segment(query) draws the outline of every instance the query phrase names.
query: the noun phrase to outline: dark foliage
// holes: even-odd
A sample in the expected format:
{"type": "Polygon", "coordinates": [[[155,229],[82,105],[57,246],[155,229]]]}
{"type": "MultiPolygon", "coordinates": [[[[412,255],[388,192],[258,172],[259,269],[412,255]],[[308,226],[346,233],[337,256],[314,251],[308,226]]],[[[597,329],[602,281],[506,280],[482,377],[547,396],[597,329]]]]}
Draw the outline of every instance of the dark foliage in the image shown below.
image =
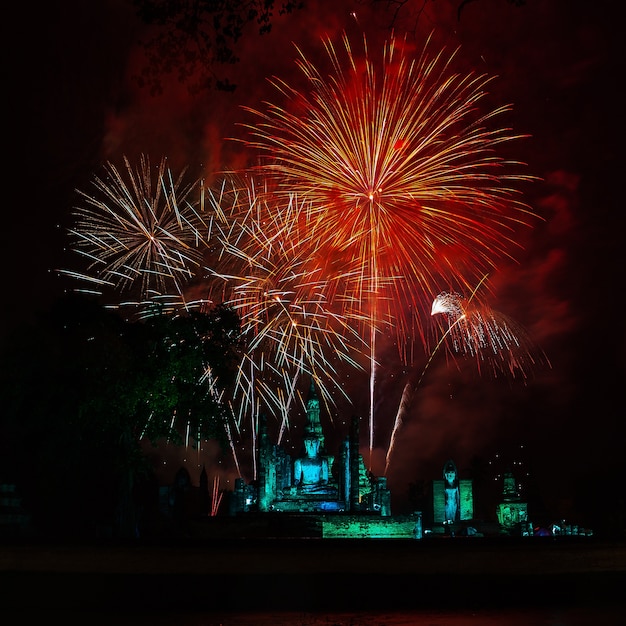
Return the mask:
{"type": "Polygon", "coordinates": [[[226,91],[232,91],[237,87],[217,67],[239,62],[235,46],[248,27],[255,26],[260,35],[270,32],[275,12],[281,15],[300,9],[304,3],[298,0],[204,0],[132,0],[139,16],[146,25],[156,27],[153,35],[142,43],[149,61],[136,78],[140,85],[148,88],[154,96],[163,92],[162,77],[175,71],[180,82],[187,84],[191,92],[197,92],[214,87],[226,91]]]}
{"type": "MultiPolygon", "coordinates": [[[[428,4],[436,1],[449,3],[456,6],[457,18],[460,21],[466,6],[472,3],[480,3],[480,0],[362,0],[363,4],[384,5],[390,16],[389,28],[393,28],[396,25],[401,13],[405,14],[417,24],[428,4]]],[[[500,0],[516,7],[521,7],[526,4],[526,0],[500,0]]]]}
{"type": "Polygon", "coordinates": [[[163,436],[175,437],[170,425],[174,410],[187,416],[204,437],[224,441],[224,408],[214,400],[201,376],[207,363],[213,366],[217,379],[227,385],[234,374],[240,320],[231,310],[219,307],[210,314],[176,318],[156,317],[147,322],[128,322],[85,297],[69,294],[32,326],[28,325],[14,333],[3,354],[0,387],[4,399],[0,443],[0,480],[17,482],[26,508],[33,516],[36,524],[58,535],[92,535],[99,526],[121,529],[122,534],[130,534],[136,523],[134,496],[152,485],[151,469],[140,449],[139,440],[143,433],[154,441],[163,436]]]}
{"type": "MultiPolygon", "coordinates": [[[[459,4],[457,10],[457,17],[460,21],[462,14],[462,12],[466,5],[470,4],[472,2],[476,2],[479,0],[462,0],[459,4]]],[[[520,7],[525,5],[525,0],[504,0],[508,3],[514,6],[520,7]]]]}

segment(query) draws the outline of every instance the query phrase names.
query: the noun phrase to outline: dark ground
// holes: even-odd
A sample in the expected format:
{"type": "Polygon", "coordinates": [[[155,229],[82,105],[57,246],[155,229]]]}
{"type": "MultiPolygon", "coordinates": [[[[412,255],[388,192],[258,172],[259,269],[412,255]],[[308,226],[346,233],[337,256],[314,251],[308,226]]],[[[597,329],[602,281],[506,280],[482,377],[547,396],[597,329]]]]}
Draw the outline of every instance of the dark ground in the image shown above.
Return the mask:
{"type": "Polygon", "coordinates": [[[626,541],[602,541],[593,537],[525,538],[455,538],[414,540],[227,539],[124,543],[109,541],[99,543],[51,545],[42,543],[13,541],[0,544],[0,610],[14,614],[32,609],[51,611],[73,610],[146,611],[160,612],[193,611],[365,611],[456,610],[471,611],[552,607],[566,607],[588,612],[598,608],[621,616],[626,609],[626,541]]]}

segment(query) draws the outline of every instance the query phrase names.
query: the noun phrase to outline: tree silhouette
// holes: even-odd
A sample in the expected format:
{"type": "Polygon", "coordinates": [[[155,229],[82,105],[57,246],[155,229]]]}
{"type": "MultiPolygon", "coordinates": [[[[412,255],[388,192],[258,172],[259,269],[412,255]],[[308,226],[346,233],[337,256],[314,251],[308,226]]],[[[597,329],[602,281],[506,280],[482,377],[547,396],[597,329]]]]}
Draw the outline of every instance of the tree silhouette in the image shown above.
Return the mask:
{"type": "MultiPolygon", "coordinates": [[[[389,28],[393,28],[396,24],[399,18],[401,12],[409,13],[415,24],[416,24],[429,3],[437,0],[361,0],[365,4],[370,3],[373,5],[383,5],[390,14],[390,19],[389,28]]],[[[475,2],[480,2],[480,0],[444,0],[456,4],[457,18],[460,21],[465,7],[469,4],[475,2]]],[[[524,6],[527,0],[501,0],[516,7],[524,6]]]]}
{"type": "Polygon", "coordinates": [[[163,92],[162,76],[177,71],[179,82],[186,83],[192,93],[215,87],[225,91],[233,91],[236,87],[225,74],[220,73],[219,67],[236,63],[239,59],[235,51],[236,44],[250,26],[256,25],[259,36],[269,32],[276,12],[281,15],[293,12],[305,4],[299,0],[166,0],[133,0],[138,15],[145,24],[155,28],[154,33],[142,43],[149,62],[136,77],[139,84],[148,88],[153,96],[163,92]]]}
{"type": "Polygon", "coordinates": [[[14,333],[3,354],[0,388],[5,401],[0,442],[0,478],[19,481],[25,508],[32,514],[36,524],[58,535],[94,534],[98,525],[111,527],[121,536],[133,536],[138,522],[133,497],[139,481],[150,480],[151,468],[140,447],[142,435],[155,442],[162,437],[181,440],[171,415],[182,413],[202,436],[224,442],[225,411],[201,377],[208,364],[226,386],[234,375],[239,325],[238,317],[228,309],[219,307],[208,314],[174,318],[159,316],[143,322],[129,322],[88,299],[72,294],[64,298],[32,326],[27,326],[14,333]]]}

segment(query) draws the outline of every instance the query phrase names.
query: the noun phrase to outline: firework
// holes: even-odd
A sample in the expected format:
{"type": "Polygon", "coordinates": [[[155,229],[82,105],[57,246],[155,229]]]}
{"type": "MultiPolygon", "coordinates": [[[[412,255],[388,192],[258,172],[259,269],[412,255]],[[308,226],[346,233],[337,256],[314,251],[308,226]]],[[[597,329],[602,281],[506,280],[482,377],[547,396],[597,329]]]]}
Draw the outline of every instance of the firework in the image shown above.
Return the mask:
{"type": "Polygon", "coordinates": [[[431,314],[435,319],[441,315],[446,322],[436,326],[441,335],[431,353],[416,384],[409,380],[405,386],[392,431],[386,457],[385,475],[388,470],[396,439],[413,396],[437,352],[442,345],[446,346],[447,353],[455,357],[469,357],[473,359],[480,374],[486,372],[493,376],[503,375],[526,380],[538,366],[550,366],[549,361],[543,351],[535,345],[523,327],[507,316],[478,301],[475,294],[482,281],[469,298],[455,292],[442,292],[432,301],[431,314]]]}
{"type": "MultiPolygon", "coordinates": [[[[332,262],[317,254],[306,226],[311,222],[304,204],[291,197],[285,203],[253,180],[229,176],[209,189],[201,185],[198,199],[192,198],[193,185],[181,192],[162,162],[158,170],[158,184],[152,188],[149,162],[143,158],[136,173],[126,159],[129,184],[110,163],[108,179],[94,178],[98,196],[82,195],[88,205],[75,210],[76,225],[71,231],[77,251],[87,256],[93,265],[84,277],[94,285],[110,285],[122,291],[140,282],[139,299],[126,299],[114,307],[133,310],[140,320],[163,314],[173,318],[222,304],[232,309],[240,316],[242,329],[242,354],[234,386],[226,396],[208,368],[199,383],[209,382],[209,396],[231,407],[236,432],[241,434],[245,418],[250,418],[253,442],[260,413],[277,416],[281,424],[281,437],[287,427],[289,410],[301,399],[297,386],[304,375],[313,380],[328,408],[334,401],[334,393],[346,394],[337,382],[337,365],[342,362],[358,368],[353,356],[364,344],[341,310],[351,309],[351,297],[344,286],[350,283],[350,268],[335,269],[332,262]],[[188,297],[201,291],[203,298],[188,297]]],[[[228,438],[238,467],[232,429],[227,425],[228,438]]],[[[171,429],[178,417],[173,414],[171,429]]]]}
{"type": "MultiPolygon", "coordinates": [[[[393,38],[385,44],[380,61],[370,55],[365,40],[363,60],[353,53],[348,37],[343,36],[343,58],[328,39],[324,45],[332,68],[327,77],[299,51],[298,65],[309,84],[309,92],[300,92],[277,79],[272,82],[289,103],[284,107],[269,103],[265,112],[249,109],[258,119],[250,129],[249,145],[260,150],[268,159],[258,167],[276,181],[278,193],[294,193],[311,204],[312,232],[319,250],[360,263],[362,286],[353,290],[366,302],[377,301],[377,317],[382,317],[382,307],[389,309],[386,320],[393,321],[402,339],[410,340],[411,321],[405,312],[428,311],[432,294],[441,283],[467,288],[504,257],[510,256],[516,227],[531,220],[532,212],[510,184],[532,178],[519,172],[521,164],[497,155],[502,144],[518,138],[506,129],[492,127],[510,107],[502,107],[483,114],[478,111],[492,77],[453,73],[452,64],[455,54],[430,54],[428,42],[418,59],[411,57],[406,42],[393,38]]],[[[425,342],[424,321],[418,321],[421,336],[425,342]]]]}
{"type": "MultiPolygon", "coordinates": [[[[235,385],[227,401],[233,408],[235,431],[243,429],[244,417],[250,417],[253,437],[261,411],[278,416],[283,433],[289,409],[300,399],[297,386],[302,376],[313,379],[326,404],[332,404],[340,362],[355,367],[357,355],[366,354],[370,360],[370,453],[373,448],[377,334],[393,327],[402,360],[411,361],[415,344],[428,348],[426,328],[433,294],[447,284],[450,298],[437,304],[449,325],[444,336],[451,354],[472,356],[494,370],[527,371],[525,334],[500,313],[456,298],[514,252],[518,227],[530,225],[535,216],[514,186],[533,177],[522,174],[522,164],[500,155],[505,143],[521,138],[499,123],[509,106],[482,111],[491,76],[453,72],[455,53],[431,52],[429,42],[414,56],[406,42],[392,37],[383,47],[381,56],[371,54],[364,38],[362,55],[354,53],[347,36],[337,50],[328,39],[324,43],[330,71],[315,67],[299,49],[298,65],[309,88],[300,91],[277,79],[272,81],[287,105],[268,104],[264,111],[248,109],[256,117],[245,144],[262,152],[259,166],[241,178],[231,177],[191,198],[197,183],[184,189],[161,162],[154,187],[147,158],[135,172],[128,163],[126,180],[110,163],[106,179],[95,178],[96,195],[81,194],[87,205],[77,208],[76,249],[91,261],[87,276],[95,289],[107,285],[123,290],[138,287],[141,296],[136,299],[148,316],[155,309],[175,313],[189,305],[204,307],[224,303],[240,314],[244,347],[235,385]],[[190,281],[206,283],[202,297],[188,299],[190,281]]],[[[235,433],[228,431],[232,449],[235,433]]]]}
{"type": "Polygon", "coordinates": [[[339,258],[359,268],[352,288],[369,328],[370,359],[370,459],[373,446],[376,335],[382,325],[394,324],[401,356],[406,359],[411,344],[418,335],[426,347],[424,316],[437,285],[444,283],[463,290],[510,253],[519,224],[528,224],[533,214],[510,184],[532,178],[519,172],[521,164],[498,155],[501,145],[519,137],[493,125],[510,108],[505,106],[482,114],[479,109],[491,79],[487,75],[457,74],[451,69],[455,53],[430,54],[428,42],[417,59],[408,52],[407,42],[391,38],[383,47],[382,58],[376,59],[369,53],[366,39],[362,59],[353,53],[349,39],[344,34],[342,55],[328,39],[324,43],[330,67],[328,77],[300,52],[297,64],[308,84],[308,91],[300,91],[277,79],[272,83],[287,101],[286,106],[269,103],[264,111],[248,109],[255,117],[247,144],[259,150],[266,160],[257,167],[276,182],[277,193],[295,193],[310,205],[310,230],[316,249],[333,259],[339,258]]]}
{"type": "Polygon", "coordinates": [[[404,417],[412,400],[415,390],[410,381],[405,384],[400,404],[396,416],[391,434],[386,458],[384,475],[386,475],[388,470],[392,454],[394,450],[396,438],[398,432],[402,425],[404,417]]]}
{"type": "Polygon", "coordinates": [[[148,158],[142,155],[139,166],[135,170],[126,158],[126,177],[111,163],[107,164],[104,177],[95,176],[93,180],[94,194],[77,191],[85,203],[74,209],[75,226],[70,232],[74,239],[74,250],[88,259],[89,266],[84,276],[73,273],[97,286],[110,285],[122,291],[137,287],[140,295],[148,299],[173,292],[181,294],[185,283],[193,277],[202,257],[198,228],[202,221],[191,195],[198,183],[182,186],[183,173],[176,180],[162,158],[154,176],[148,158]]]}
{"type": "Polygon", "coordinates": [[[442,316],[445,320],[442,338],[450,354],[474,358],[480,372],[486,371],[493,376],[501,374],[527,379],[537,366],[549,363],[544,353],[532,341],[524,328],[509,317],[482,304],[478,303],[476,299],[468,299],[457,293],[451,292],[443,292],[434,299],[431,310],[431,316],[442,316]]]}
{"type": "Polygon", "coordinates": [[[209,299],[220,301],[237,312],[241,320],[244,349],[232,397],[237,413],[238,427],[247,416],[252,418],[252,435],[254,439],[259,413],[277,416],[281,422],[281,436],[288,423],[288,411],[299,398],[297,384],[303,376],[312,379],[328,406],[334,404],[333,393],[344,393],[337,381],[337,365],[342,362],[358,368],[353,355],[363,348],[363,342],[345,316],[336,310],[344,308],[343,301],[350,298],[343,288],[349,277],[349,271],[329,268],[329,261],[317,255],[306,227],[309,222],[308,208],[292,196],[285,202],[277,199],[265,186],[250,179],[244,180],[232,179],[223,183],[209,197],[208,208],[221,218],[215,222],[214,237],[219,241],[218,252],[207,267],[210,276],[209,299]]]}
{"type": "Polygon", "coordinates": [[[214,477],[212,490],[211,497],[211,506],[210,515],[215,517],[218,513],[219,507],[221,503],[223,495],[223,491],[220,488],[220,479],[218,473],[214,477]]]}
{"type": "MultiPolygon", "coordinates": [[[[138,296],[107,306],[132,312],[137,319],[146,321],[154,317],[166,316],[173,319],[205,310],[211,304],[205,299],[189,298],[190,284],[201,277],[203,260],[212,250],[209,245],[213,234],[215,221],[223,222],[224,216],[206,213],[204,203],[206,190],[201,180],[183,186],[184,171],[175,179],[164,158],[153,172],[148,158],[142,156],[138,166],[134,168],[125,157],[126,172],[121,172],[111,163],[106,164],[104,177],[95,176],[92,183],[94,194],[78,191],[84,203],[74,210],[75,225],[70,231],[74,250],[89,260],[87,273],[64,272],[89,283],[97,294],[105,286],[138,296]]],[[[198,374],[197,384],[215,404],[225,405],[224,388],[207,364],[198,374]]],[[[189,443],[190,423],[184,424],[184,419],[175,409],[170,418],[169,430],[174,433],[177,427],[185,428],[184,442],[189,443]]],[[[239,468],[229,424],[224,424],[236,464],[239,468]]],[[[144,426],[142,437],[150,430],[155,415],[151,415],[144,426]]],[[[198,429],[203,418],[199,417],[198,429]]]]}

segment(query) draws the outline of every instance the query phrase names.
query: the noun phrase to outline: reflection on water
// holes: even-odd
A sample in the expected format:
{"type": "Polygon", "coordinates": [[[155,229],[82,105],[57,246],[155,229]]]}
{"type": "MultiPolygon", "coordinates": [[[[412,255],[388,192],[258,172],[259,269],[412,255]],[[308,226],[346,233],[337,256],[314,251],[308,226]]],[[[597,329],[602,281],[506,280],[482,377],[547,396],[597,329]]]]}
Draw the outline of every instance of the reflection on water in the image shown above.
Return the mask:
{"type": "Polygon", "coordinates": [[[86,611],[71,612],[61,611],[26,611],[26,617],[36,618],[39,612],[42,623],[61,617],[64,624],[87,624],[97,626],[114,624],[118,626],[319,626],[617,626],[623,624],[624,608],[612,607],[544,608],[470,611],[428,611],[374,612],[359,613],[354,612],[310,613],[303,612],[247,613],[198,612],[186,613],[154,612],[149,611],[117,613],[86,611]]]}

